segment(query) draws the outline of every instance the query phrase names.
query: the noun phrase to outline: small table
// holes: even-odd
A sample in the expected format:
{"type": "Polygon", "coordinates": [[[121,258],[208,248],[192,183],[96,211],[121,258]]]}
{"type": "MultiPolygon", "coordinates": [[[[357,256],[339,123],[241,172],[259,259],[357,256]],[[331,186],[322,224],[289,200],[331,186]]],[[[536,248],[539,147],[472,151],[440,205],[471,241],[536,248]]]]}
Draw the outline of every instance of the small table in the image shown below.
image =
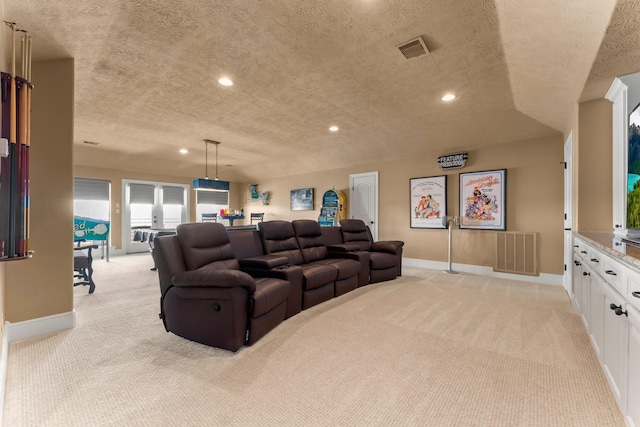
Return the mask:
{"type": "Polygon", "coordinates": [[[222,215],[218,216],[222,219],[225,219],[229,221],[229,226],[232,227],[233,225],[234,220],[239,219],[243,219],[245,218],[244,215],[222,215]]]}

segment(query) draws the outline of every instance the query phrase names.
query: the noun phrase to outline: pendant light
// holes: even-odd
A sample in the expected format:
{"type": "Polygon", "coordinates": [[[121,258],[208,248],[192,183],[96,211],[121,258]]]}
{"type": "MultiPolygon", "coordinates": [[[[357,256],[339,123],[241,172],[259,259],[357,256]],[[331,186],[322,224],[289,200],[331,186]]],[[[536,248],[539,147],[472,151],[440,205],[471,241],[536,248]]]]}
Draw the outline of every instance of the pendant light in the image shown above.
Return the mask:
{"type": "Polygon", "coordinates": [[[207,139],[204,140],[205,146],[205,179],[193,179],[193,188],[200,190],[229,190],[229,182],[220,180],[218,176],[218,147],[221,143],[220,142],[207,139]],[[208,174],[208,144],[212,144],[216,146],[215,180],[210,180],[208,174]]]}

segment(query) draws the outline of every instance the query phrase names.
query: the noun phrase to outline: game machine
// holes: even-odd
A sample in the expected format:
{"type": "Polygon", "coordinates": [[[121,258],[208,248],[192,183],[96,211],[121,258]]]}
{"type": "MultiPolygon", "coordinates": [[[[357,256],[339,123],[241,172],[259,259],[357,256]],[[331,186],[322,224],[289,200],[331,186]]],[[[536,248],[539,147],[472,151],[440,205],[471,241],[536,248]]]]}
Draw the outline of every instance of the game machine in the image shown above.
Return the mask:
{"type": "Polygon", "coordinates": [[[84,242],[92,242],[99,241],[102,246],[102,258],[104,259],[106,253],[106,260],[109,261],[109,249],[108,240],[110,228],[110,222],[106,220],[78,216],[74,216],[74,242],[78,247],[84,242]]]}
{"type": "Polygon", "coordinates": [[[346,196],[344,192],[339,190],[332,189],[324,192],[322,199],[322,204],[318,221],[321,226],[335,226],[339,225],[339,219],[346,219],[346,196]]]}

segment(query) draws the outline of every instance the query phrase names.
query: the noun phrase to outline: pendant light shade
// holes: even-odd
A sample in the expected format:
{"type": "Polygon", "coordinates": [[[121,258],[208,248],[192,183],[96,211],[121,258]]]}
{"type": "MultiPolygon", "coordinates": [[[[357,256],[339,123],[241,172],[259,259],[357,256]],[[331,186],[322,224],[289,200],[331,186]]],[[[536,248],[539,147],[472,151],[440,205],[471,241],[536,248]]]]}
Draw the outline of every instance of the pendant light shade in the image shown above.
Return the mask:
{"type": "Polygon", "coordinates": [[[229,182],[225,181],[219,180],[218,175],[218,158],[217,153],[220,142],[207,139],[204,140],[205,144],[205,178],[193,179],[193,188],[200,190],[229,190],[229,182]],[[212,144],[216,146],[215,180],[210,180],[208,174],[208,144],[212,144]]]}

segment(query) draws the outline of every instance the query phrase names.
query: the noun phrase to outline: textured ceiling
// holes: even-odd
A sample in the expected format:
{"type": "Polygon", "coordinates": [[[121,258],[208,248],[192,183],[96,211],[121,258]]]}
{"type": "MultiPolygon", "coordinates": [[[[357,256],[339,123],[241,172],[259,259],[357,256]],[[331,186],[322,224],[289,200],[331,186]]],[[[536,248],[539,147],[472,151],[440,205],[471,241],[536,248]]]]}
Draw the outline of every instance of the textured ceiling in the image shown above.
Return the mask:
{"type": "Polygon", "coordinates": [[[75,163],[82,165],[155,172],[186,177],[204,176],[204,138],[222,141],[219,150],[220,178],[234,181],[246,181],[371,163],[436,152],[441,154],[548,135],[564,130],[578,97],[602,97],[614,76],[636,71],[640,63],[638,1],[588,0],[539,1],[329,0],[154,1],[150,0],[4,0],[5,18],[28,30],[34,40],[34,61],[75,57],[75,163]],[[421,35],[432,53],[407,62],[394,46],[421,35]],[[233,87],[221,87],[216,81],[223,75],[234,79],[233,87]],[[449,90],[459,95],[450,105],[439,100],[449,90]],[[339,125],[339,133],[329,133],[328,126],[339,125]],[[186,147],[190,152],[182,157],[177,149],[186,147]],[[99,142],[99,146],[87,146],[83,141],[99,142]],[[609,82],[602,90],[598,83],[609,82]]]}

